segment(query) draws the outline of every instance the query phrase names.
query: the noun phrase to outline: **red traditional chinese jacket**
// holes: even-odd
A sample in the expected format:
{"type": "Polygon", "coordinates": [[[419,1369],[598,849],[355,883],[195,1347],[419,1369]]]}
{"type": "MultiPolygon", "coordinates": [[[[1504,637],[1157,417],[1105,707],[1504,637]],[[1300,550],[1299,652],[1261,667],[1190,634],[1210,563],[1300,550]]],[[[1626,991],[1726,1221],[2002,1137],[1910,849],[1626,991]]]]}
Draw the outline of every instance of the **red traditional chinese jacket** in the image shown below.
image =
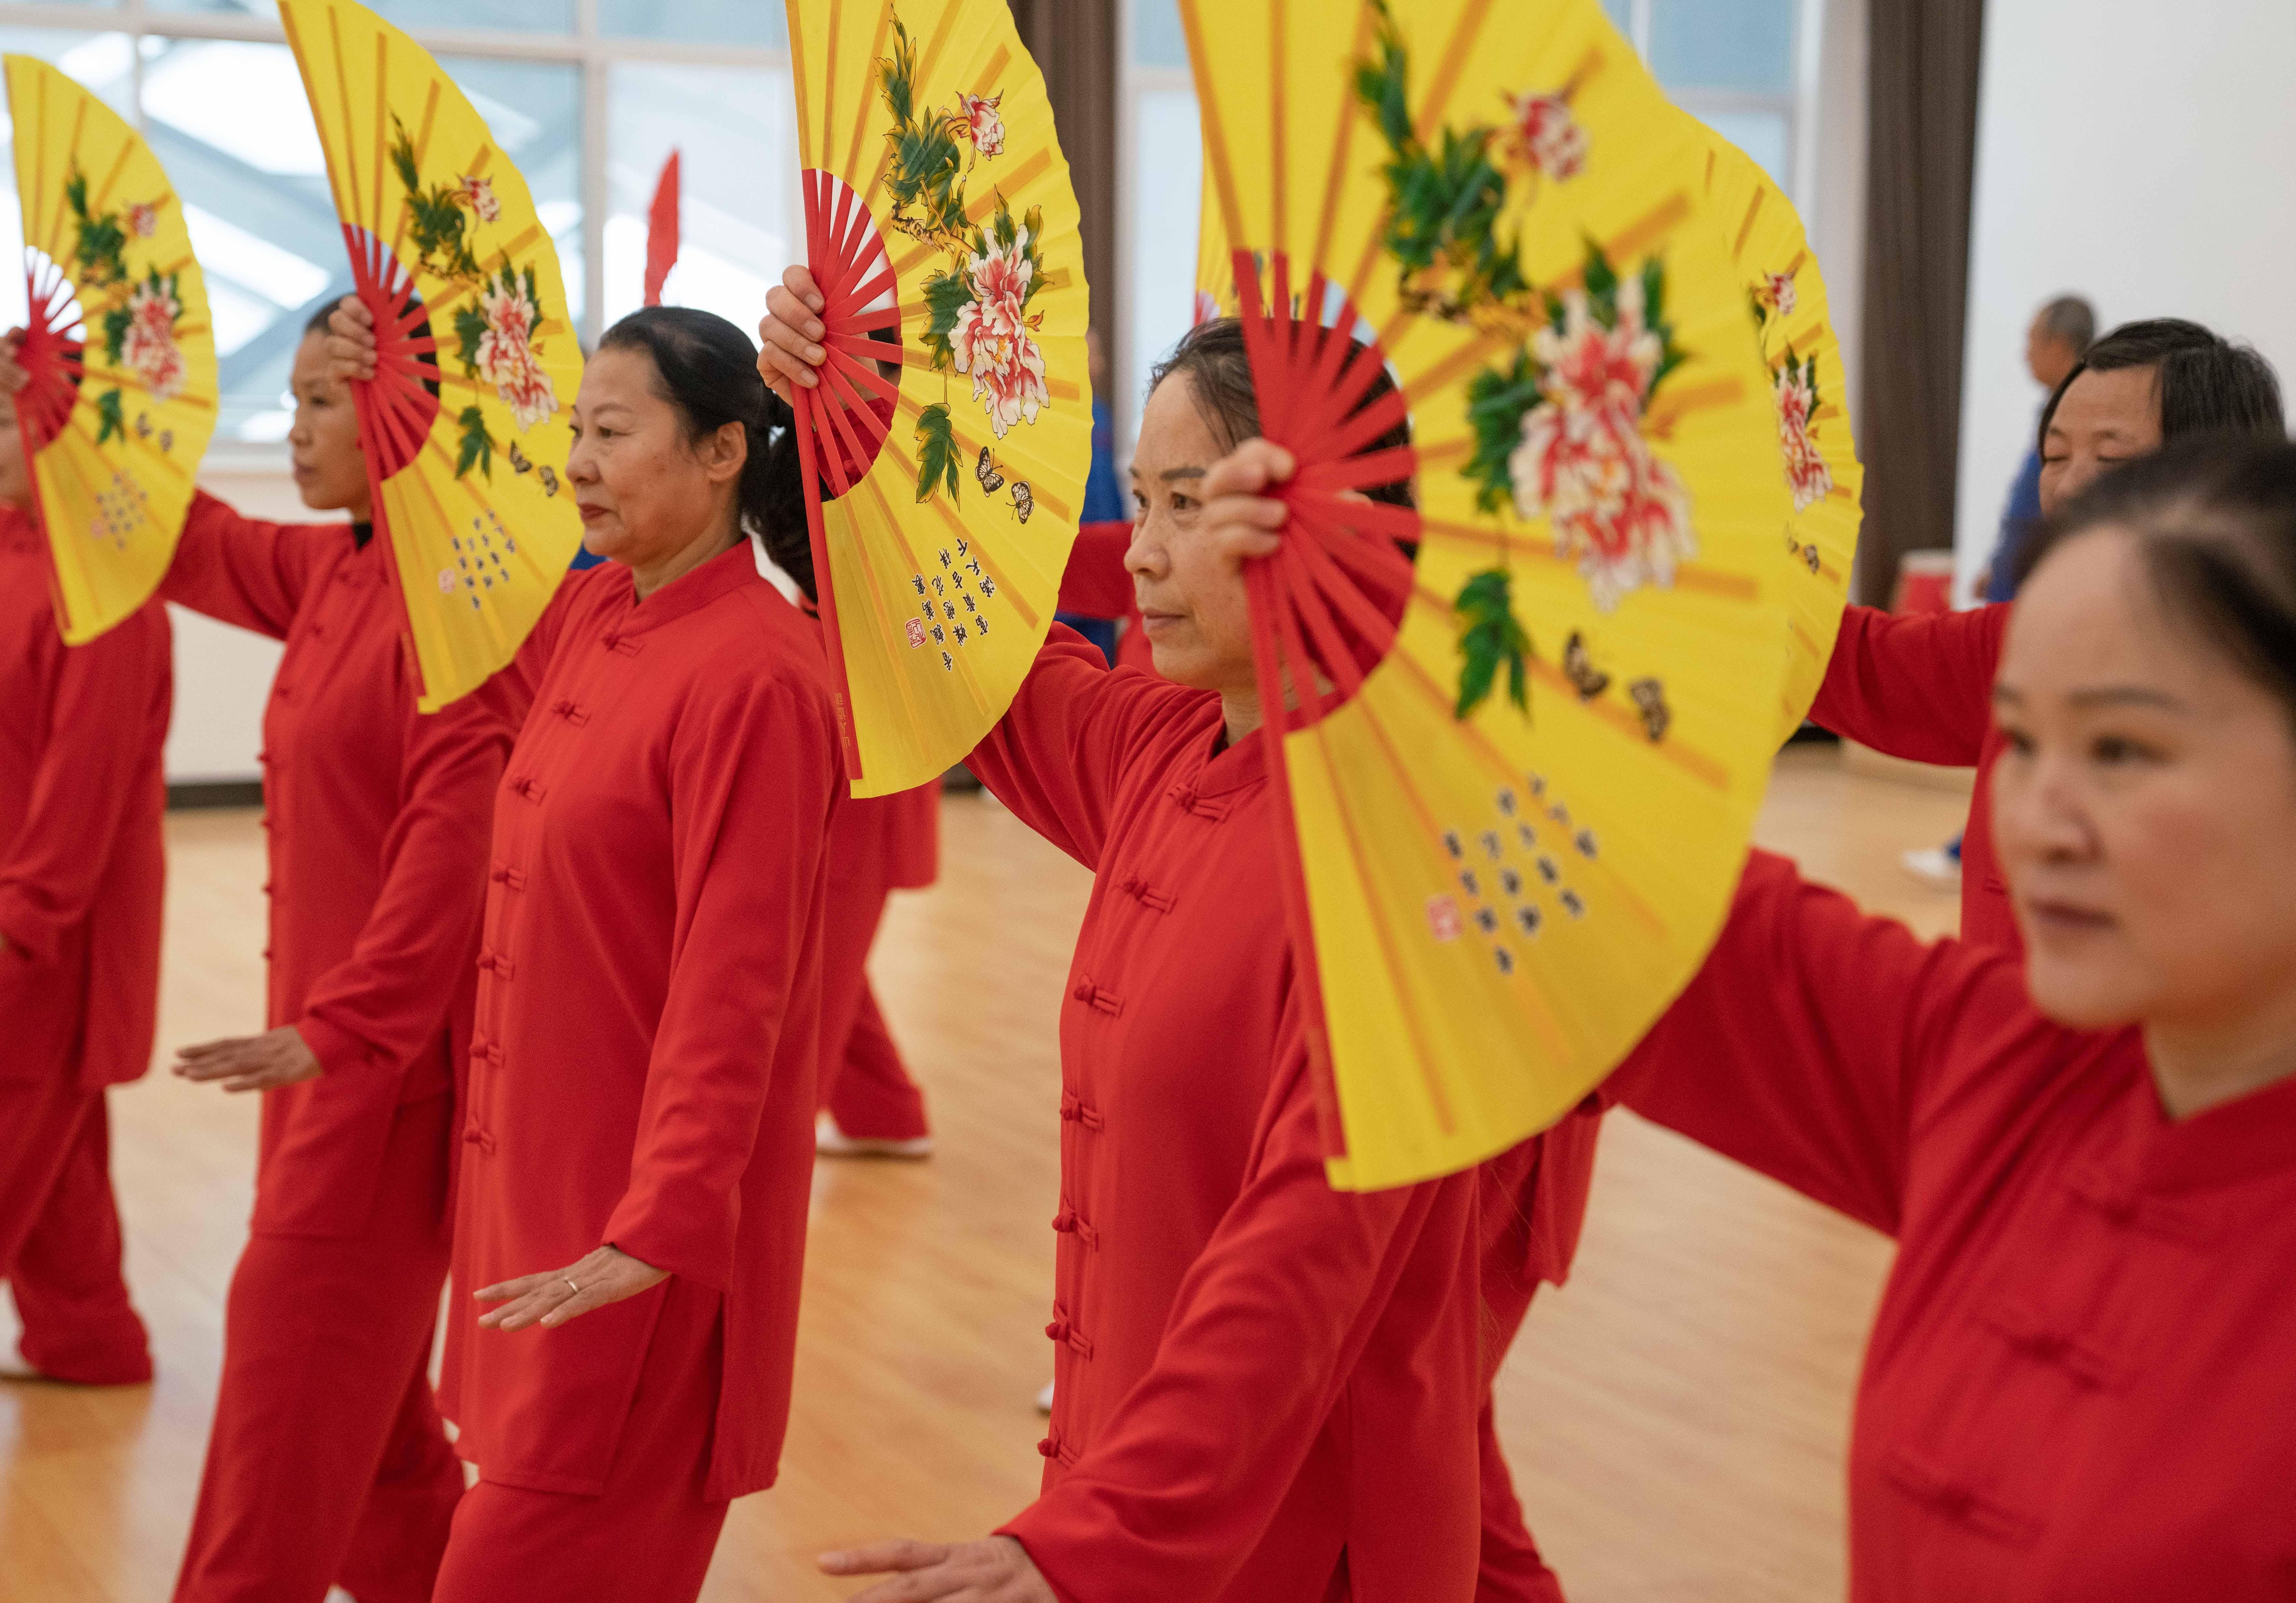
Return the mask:
{"type": "Polygon", "coordinates": [[[2054,1026],[2031,1006],[2017,956],[1963,941],[1923,946],[1905,929],[1800,880],[1787,861],[1756,853],[1716,951],[1686,992],[1605,1089],[1629,1106],[1896,1237],[1899,1250],[1876,1316],[1858,1388],[1849,1464],[1851,1595],[1856,1603],[2153,1603],[2167,1599],[2264,1603],[2296,1594],[2296,1078],[2180,1122],[2164,1114],[2137,1030],[2090,1033],[2054,1026]]]}
{"type": "Polygon", "coordinates": [[[162,751],[171,708],[170,629],[163,607],[154,600],[94,640],[73,648],[64,645],[51,605],[53,571],[45,537],[27,516],[0,507],[0,933],[7,942],[0,974],[0,1081],[35,1081],[69,1070],[88,1091],[139,1078],[149,1066],[155,1032],[164,876],[162,751]]]}
{"type": "Polygon", "coordinates": [[[1105,665],[1091,645],[1057,627],[1007,716],[969,762],[1002,801],[1096,874],[1062,1008],[1062,1176],[1053,1321],[1057,1383],[1042,1497],[1007,1525],[1062,1598],[1100,1603],[1194,1599],[1315,1603],[1351,1585],[1360,1598],[1467,1598],[1473,1591],[1478,1548],[1477,1410],[1480,1403],[1478,1182],[1473,1173],[1373,1195],[1336,1192],[1327,1183],[1279,881],[1262,736],[1226,747],[1218,698],[1105,665]]]}

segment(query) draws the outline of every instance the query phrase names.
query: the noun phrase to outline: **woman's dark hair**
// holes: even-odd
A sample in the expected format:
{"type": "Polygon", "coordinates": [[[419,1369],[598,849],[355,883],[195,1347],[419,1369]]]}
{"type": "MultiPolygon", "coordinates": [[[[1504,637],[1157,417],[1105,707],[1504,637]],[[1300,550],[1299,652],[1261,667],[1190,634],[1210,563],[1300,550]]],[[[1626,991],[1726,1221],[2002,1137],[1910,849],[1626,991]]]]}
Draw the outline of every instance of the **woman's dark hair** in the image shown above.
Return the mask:
{"type": "Polygon", "coordinates": [[[2194,433],[2224,431],[2285,436],[2280,387],[2271,365],[2251,347],[2234,344],[2199,324],[2164,317],[2120,325],[2093,344],[2054,390],[2042,412],[2037,440],[2043,449],[2056,411],[2070,386],[2084,373],[2152,367],[2163,445],[2194,433]]]}
{"type": "Polygon", "coordinates": [[[340,303],[340,296],[331,296],[308,318],[303,329],[303,337],[307,338],[313,334],[325,335],[331,333],[330,317],[340,303]]]}
{"type": "Polygon", "coordinates": [[[658,393],[678,411],[685,423],[688,442],[697,442],[729,423],[742,423],[748,434],[748,454],[737,492],[742,530],[758,533],[772,560],[791,577],[808,598],[817,596],[791,411],[765,384],[757,369],[757,347],[735,325],[712,313],[688,308],[655,306],[630,313],[606,331],[598,349],[643,351],[654,365],[658,393]]]}
{"type": "Polygon", "coordinates": [[[2135,536],[2150,589],[2167,614],[2221,651],[2245,674],[2283,701],[2296,724],[2296,447],[2257,436],[2220,433],[2185,440],[2105,475],[2044,525],[2035,543],[2046,548],[2103,527],[2126,530],[2135,536]]]}
{"type": "MultiPolygon", "coordinates": [[[[1223,448],[1230,450],[1260,433],[1259,414],[1242,323],[1234,317],[1221,317],[1197,325],[1182,339],[1171,355],[1151,370],[1150,391],[1175,374],[1189,378],[1199,411],[1223,448]]],[[[1407,507],[1414,505],[1413,487],[1408,479],[1365,490],[1368,499],[1407,507]]],[[[1367,452],[1409,445],[1412,438],[1407,417],[1366,448],[1367,452]]],[[[1365,408],[1398,387],[1384,366],[1375,374],[1357,411],[1365,408]]],[[[1365,346],[1354,341],[1349,360],[1365,346]]]]}

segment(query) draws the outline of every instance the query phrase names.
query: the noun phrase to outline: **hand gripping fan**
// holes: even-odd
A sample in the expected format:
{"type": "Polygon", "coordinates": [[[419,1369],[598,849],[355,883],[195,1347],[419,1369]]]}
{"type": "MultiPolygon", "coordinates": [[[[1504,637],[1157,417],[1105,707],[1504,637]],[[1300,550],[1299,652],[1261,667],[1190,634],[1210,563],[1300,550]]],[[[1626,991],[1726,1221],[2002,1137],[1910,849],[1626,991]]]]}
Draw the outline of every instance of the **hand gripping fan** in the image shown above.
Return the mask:
{"type": "Polygon", "coordinates": [[[808,264],[824,296],[829,362],[795,406],[820,610],[841,696],[847,760],[856,796],[885,794],[930,782],[964,758],[1004,714],[1046,634],[1076,528],[1090,457],[1091,415],[1079,215],[1041,75],[1021,43],[1004,0],[788,0],[808,264]]]}
{"type": "Polygon", "coordinates": [[[20,358],[30,380],[16,407],[40,520],[53,552],[58,623],[68,644],[87,642],[129,616],[149,598],[168,570],[193,493],[193,475],[216,423],[219,384],[207,298],[179,201],[151,148],[118,114],[69,78],[28,55],[4,57],[30,306],[20,358]]]}
{"type": "Polygon", "coordinates": [[[1838,336],[1830,320],[1825,286],[1798,216],[1784,195],[1756,163],[1726,140],[1702,127],[1708,207],[1722,227],[1759,336],[1775,404],[1777,452],[1793,506],[1782,543],[1786,566],[1783,592],[1789,612],[1788,667],[1784,686],[1780,742],[1791,736],[1805,718],[1822,683],[1840,626],[1860,526],[1862,476],[1846,407],[1846,379],[1838,336]]]}
{"type": "Polygon", "coordinates": [[[563,477],[570,442],[564,415],[579,384],[582,362],[554,246],[521,177],[495,145],[487,125],[429,53],[355,0],[281,0],[280,13],[316,120],[358,296],[374,316],[380,347],[376,378],[353,386],[378,532],[387,533],[422,680],[419,707],[431,711],[470,691],[509,661],[554,592],[581,542],[581,521],[563,477]]]}
{"type": "Polygon", "coordinates": [[[1311,999],[1333,1184],[1378,1188],[1462,1169],[1560,1118],[1618,1063],[1697,968],[1730,903],[1775,747],[1785,623],[1775,542],[1792,509],[1776,464],[1775,423],[1742,287],[1703,199],[1703,148],[1590,0],[1367,0],[1336,9],[1297,0],[1182,0],[1230,282],[1213,297],[1239,306],[1266,434],[1299,457],[1283,553],[1246,569],[1262,703],[1279,737],[1291,923],[1311,999]],[[1360,498],[1401,481],[1412,484],[1414,508],[1360,498]]]}

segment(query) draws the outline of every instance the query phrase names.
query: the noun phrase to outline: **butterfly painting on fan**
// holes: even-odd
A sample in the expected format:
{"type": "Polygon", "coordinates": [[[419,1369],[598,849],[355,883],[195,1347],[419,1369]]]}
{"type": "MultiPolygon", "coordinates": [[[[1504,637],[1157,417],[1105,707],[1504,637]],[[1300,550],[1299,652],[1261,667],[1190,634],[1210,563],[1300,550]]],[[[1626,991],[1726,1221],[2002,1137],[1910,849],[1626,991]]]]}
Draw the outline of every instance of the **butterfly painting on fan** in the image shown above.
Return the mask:
{"type": "Polygon", "coordinates": [[[1577,691],[1582,703],[1592,701],[1604,691],[1611,682],[1611,676],[1596,670],[1582,633],[1574,630],[1566,640],[1562,666],[1564,675],[1577,691]]]}
{"type": "Polygon", "coordinates": [[[1628,687],[1628,694],[1636,704],[1649,739],[1655,744],[1663,738],[1671,722],[1671,713],[1661,682],[1653,677],[1634,680],[1628,687]]]}

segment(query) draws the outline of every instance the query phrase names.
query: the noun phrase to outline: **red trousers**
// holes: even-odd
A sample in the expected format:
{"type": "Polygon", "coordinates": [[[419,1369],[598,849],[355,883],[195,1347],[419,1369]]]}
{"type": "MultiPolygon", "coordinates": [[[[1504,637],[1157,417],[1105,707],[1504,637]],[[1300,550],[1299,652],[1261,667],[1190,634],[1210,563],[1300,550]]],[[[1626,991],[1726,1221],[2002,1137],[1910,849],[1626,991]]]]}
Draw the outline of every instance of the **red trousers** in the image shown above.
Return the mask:
{"type": "Polygon", "coordinates": [[[905,1140],[925,1137],[928,1128],[922,1091],[909,1078],[868,983],[865,965],[890,892],[877,887],[829,899],[824,937],[823,1062],[817,1097],[845,1135],[860,1139],[905,1140]]]}
{"type": "Polygon", "coordinates": [[[1480,1562],[1475,1603],[1565,1603],[1558,1577],[1548,1568],[1525,1522],[1495,1429],[1493,1402],[1488,1387],[1521,1326],[1538,1283],[1534,1279],[1511,1279],[1502,1284],[1486,1284],[1485,1305],[1491,1322],[1486,1395],[1478,1421],[1481,1501],[1480,1562]]]}
{"type": "MultiPolygon", "coordinates": [[[[462,1500],[437,1582],[433,1603],[497,1603],[505,1599],[548,1599],[550,1603],[691,1603],[701,1589],[730,1503],[704,1497],[724,1357],[721,1295],[673,1278],[655,1327],[603,1492],[594,1496],[536,1491],[481,1478],[462,1500]]],[[[549,1340],[549,1331],[525,1332],[527,1339],[549,1340]]]]}
{"type": "Polygon", "coordinates": [[[427,1603],[464,1478],[436,1413],[426,1371],[449,1256],[444,1221],[455,1098],[444,1093],[397,1109],[369,1217],[360,1233],[338,1237],[252,1234],[234,1276],[226,1309],[225,1357],[216,1415],[176,1603],[317,1603],[338,1583],[364,1603],[427,1603]]]}
{"type": "Polygon", "coordinates": [[[22,1327],[20,1348],[25,1362],[52,1378],[86,1384],[133,1384],[150,1380],[152,1371],[145,1328],[130,1304],[122,1274],[122,1236],[110,1178],[108,1114],[103,1092],[83,1090],[68,1069],[39,1081],[0,1082],[0,1277],[9,1281],[22,1327]]]}

